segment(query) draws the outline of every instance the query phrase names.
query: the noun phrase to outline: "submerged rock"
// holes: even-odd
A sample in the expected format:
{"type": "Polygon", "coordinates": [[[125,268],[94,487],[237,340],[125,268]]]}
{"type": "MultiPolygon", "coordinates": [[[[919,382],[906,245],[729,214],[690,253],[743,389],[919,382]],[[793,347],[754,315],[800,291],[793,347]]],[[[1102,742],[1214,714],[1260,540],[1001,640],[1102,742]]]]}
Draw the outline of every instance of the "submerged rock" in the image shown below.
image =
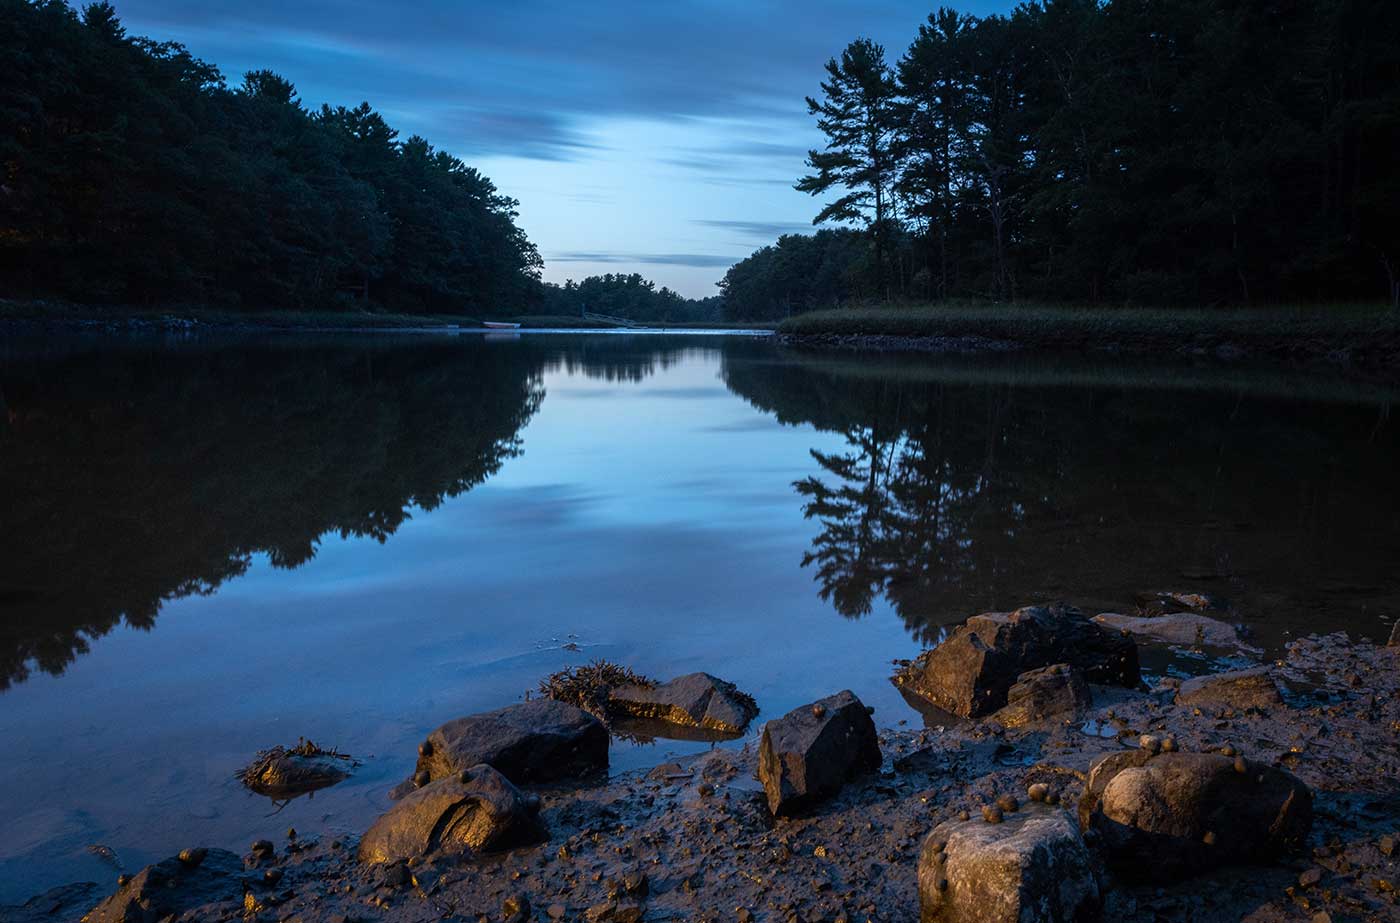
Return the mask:
{"type": "Polygon", "coordinates": [[[838,793],[845,783],[859,774],[879,768],[881,757],[875,726],[867,709],[851,691],[844,691],[798,708],[765,725],[760,746],[758,774],[765,790],[770,811],[775,815],[794,814],[838,793]]]}
{"type": "Polygon", "coordinates": [[[998,822],[990,823],[981,818],[946,822],[935,828],[924,841],[918,868],[918,888],[922,923],[1086,923],[1099,917],[1100,893],[1090,856],[1077,827],[1067,812],[1034,802],[1009,813],[998,810],[998,822]]]}
{"type": "Polygon", "coordinates": [[[1308,787],[1286,770],[1223,753],[1154,752],[1142,748],[1107,755],[1092,767],[1079,807],[1080,825],[1101,835],[1105,859],[1114,870],[1128,879],[1168,880],[1221,865],[1269,861],[1301,846],[1312,826],[1312,796],[1308,787]]]}
{"type": "Polygon", "coordinates": [[[1239,644],[1239,635],[1234,626],[1216,619],[1193,613],[1179,613],[1156,616],[1134,616],[1116,613],[1103,613],[1094,617],[1093,621],[1105,627],[1178,645],[1197,646],[1231,647],[1239,644]]]}
{"type": "Polygon", "coordinates": [[[1181,705],[1226,707],[1241,710],[1252,708],[1265,709],[1282,705],[1283,700],[1271,670],[1266,666],[1196,677],[1182,682],[1176,695],[1176,702],[1181,705]]]}
{"type": "Polygon", "coordinates": [[[286,799],[323,789],[348,778],[355,763],[343,754],[322,750],[307,741],[294,748],[276,747],[259,753],[252,763],[237,772],[238,778],[252,791],[273,799],[286,799]]]}
{"type": "Polygon", "coordinates": [[[582,709],[561,702],[540,699],[450,721],[433,731],[421,745],[414,775],[426,772],[429,783],[447,777],[484,762],[493,767],[517,785],[584,777],[605,770],[608,764],[608,733],[600,721],[582,709]]]}
{"type": "Polygon", "coordinates": [[[608,699],[608,708],[610,713],[636,718],[659,720],[686,727],[696,727],[732,734],[742,733],[759,711],[752,698],[739,691],[735,685],[705,673],[698,672],[679,677],[665,684],[653,686],[627,685],[612,689],[608,699]]]}
{"type": "Polygon", "coordinates": [[[1006,613],[988,613],[972,617],[937,647],[922,656],[894,677],[896,684],[961,717],[981,717],[1007,705],[1009,691],[1022,673],[1062,662],[1079,669],[1090,682],[1134,686],[1140,681],[1137,648],[1131,637],[1095,624],[1076,608],[1033,606],[1006,613]]]}
{"type": "Polygon", "coordinates": [[[1080,670],[1065,664],[1057,664],[1022,673],[1007,694],[1007,705],[996,712],[991,718],[1005,727],[1017,727],[1063,716],[1070,716],[1092,705],[1092,694],[1080,670]]]}
{"type": "Polygon", "coordinates": [[[501,773],[484,763],[431,783],[409,794],[378,819],[360,841],[359,858],[366,863],[389,863],[424,857],[447,857],[495,851],[536,842],[545,837],[537,816],[539,802],[524,795],[501,773]]]}
{"type": "Polygon", "coordinates": [[[244,900],[243,864],[238,856],[226,850],[207,849],[197,864],[172,857],[149,866],[120,884],[116,892],[104,900],[82,919],[87,923],[146,923],[189,912],[207,905],[244,900]]]}

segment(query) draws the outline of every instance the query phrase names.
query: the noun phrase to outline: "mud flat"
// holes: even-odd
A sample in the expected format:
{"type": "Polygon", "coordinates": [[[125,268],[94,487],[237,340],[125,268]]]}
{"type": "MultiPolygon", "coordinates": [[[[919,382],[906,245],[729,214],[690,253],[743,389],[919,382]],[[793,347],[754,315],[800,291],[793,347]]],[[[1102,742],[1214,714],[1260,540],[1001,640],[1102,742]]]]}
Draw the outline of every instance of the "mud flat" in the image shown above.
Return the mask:
{"type": "MultiPolygon", "coordinates": [[[[1400,648],[1352,642],[1342,635],[1297,639],[1275,662],[1202,680],[1132,683],[1123,631],[1102,626],[1108,672],[1091,663],[1033,664],[1071,651],[1036,645],[1028,632],[1065,630],[1059,619],[1082,616],[1035,609],[971,620],[938,650],[901,670],[904,677],[942,659],[974,672],[972,713],[917,730],[867,731],[863,706],[842,692],[768,723],[760,741],[609,780],[516,784],[487,764],[423,779],[360,841],[288,837],[254,844],[246,855],[194,848],[118,883],[70,886],[0,912],[0,920],[179,921],[255,920],[324,923],[451,920],[726,921],[998,920],[1251,921],[1400,920],[1400,648]],[[993,652],[969,667],[966,651],[993,652]]],[[[956,705],[957,683],[941,684],[942,706],[956,705]]]]}

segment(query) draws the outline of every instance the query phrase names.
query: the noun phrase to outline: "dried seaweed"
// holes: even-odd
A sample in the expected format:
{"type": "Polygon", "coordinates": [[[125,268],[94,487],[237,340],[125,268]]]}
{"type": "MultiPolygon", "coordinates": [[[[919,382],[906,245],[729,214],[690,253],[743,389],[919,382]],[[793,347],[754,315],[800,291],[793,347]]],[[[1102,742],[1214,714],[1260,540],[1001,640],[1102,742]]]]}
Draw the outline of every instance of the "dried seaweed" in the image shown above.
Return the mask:
{"type": "Polygon", "coordinates": [[[545,697],[577,706],[594,715],[606,725],[610,724],[607,706],[609,693],[612,688],[625,685],[636,685],[649,688],[656,685],[655,681],[628,668],[605,660],[598,660],[589,664],[560,670],[540,681],[538,691],[545,697]]]}

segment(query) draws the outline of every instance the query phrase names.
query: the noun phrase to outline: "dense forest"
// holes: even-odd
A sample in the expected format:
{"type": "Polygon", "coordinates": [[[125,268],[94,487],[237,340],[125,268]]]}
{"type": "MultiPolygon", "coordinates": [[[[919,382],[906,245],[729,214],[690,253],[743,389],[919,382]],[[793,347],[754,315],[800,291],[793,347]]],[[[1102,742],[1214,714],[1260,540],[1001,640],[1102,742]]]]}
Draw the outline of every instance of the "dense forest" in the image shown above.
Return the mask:
{"type": "Polygon", "coordinates": [[[579,282],[569,280],[563,285],[543,284],[541,298],[534,309],[534,313],[555,316],[580,316],[585,313],[622,317],[645,322],[709,322],[721,319],[720,297],[716,296],[704,299],[688,299],[664,286],[657,288],[656,284],[638,274],[610,274],[591,276],[579,282]]]}
{"type": "Polygon", "coordinates": [[[953,297],[1120,303],[1225,304],[1341,300],[1400,303],[1400,6],[1385,0],[1047,0],[1020,5],[1011,15],[979,18],[944,8],[933,13],[898,61],[870,40],[856,40],[827,65],[819,96],[806,101],[828,145],[811,153],[797,188],[825,200],[815,222],[859,227],[864,248],[843,237],[787,237],[731,268],[723,283],[728,318],[776,317],[855,299],[941,299],[953,297]]]}
{"type": "Polygon", "coordinates": [[[62,0],[0,0],[0,273],[7,295],[132,304],[175,302],[233,307],[321,308],[359,300],[385,309],[461,312],[538,298],[540,256],[515,221],[515,201],[501,194],[485,176],[417,136],[404,140],[370,106],[306,108],[288,81],[268,71],[249,72],[237,88],[178,44],[128,36],[109,3],[97,3],[78,13],[62,0]]]}

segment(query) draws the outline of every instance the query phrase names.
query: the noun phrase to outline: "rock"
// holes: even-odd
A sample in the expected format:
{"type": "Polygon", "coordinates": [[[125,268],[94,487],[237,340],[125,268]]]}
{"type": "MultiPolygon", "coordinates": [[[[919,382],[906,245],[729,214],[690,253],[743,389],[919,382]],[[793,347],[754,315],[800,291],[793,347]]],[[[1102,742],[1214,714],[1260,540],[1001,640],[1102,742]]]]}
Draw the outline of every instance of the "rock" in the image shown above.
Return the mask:
{"type": "Polygon", "coordinates": [[[448,722],[432,732],[421,747],[415,773],[427,772],[429,782],[449,777],[483,762],[493,767],[517,785],[588,776],[607,768],[609,736],[601,721],[576,706],[548,699],[539,699],[448,722]]]}
{"type": "Polygon", "coordinates": [[[1392,647],[1400,647],[1400,620],[1396,620],[1398,621],[1393,625],[1387,646],[1392,647]]]}
{"type": "Polygon", "coordinates": [[[1007,613],[989,613],[971,617],[936,648],[924,654],[894,678],[896,684],[961,717],[981,717],[1007,705],[1009,691],[1022,673],[1061,663],[1080,669],[1087,681],[1135,687],[1140,681],[1137,648],[1131,637],[1095,624],[1077,609],[1061,606],[1048,607],[1034,606],[1007,613]]]}
{"type": "Polygon", "coordinates": [[[416,858],[485,853],[543,840],[544,832],[526,797],[501,773],[483,763],[466,772],[440,779],[408,795],[378,819],[360,841],[359,860],[370,863],[391,863],[416,858]]]}
{"type": "Polygon", "coordinates": [[[949,821],[937,826],[924,842],[918,866],[918,884],[922,923],[1081,923],[1098,918],[1101,900],[1089,853],[1077,827],[1068,812],[1033,802],[994,825],[978,821],[949,821]]]}
{"type": "Polygon", "coordinates": [[[765,725],[759,751],[759,777],[764,786],[770,810],[775,815],[793,814],[836,794],[847,781],[863,772],[877,769],[882,761],[874,724],[865,706],[851,691],[845,690],[812,704],[823,705],[821,716],[817,716],[812,705],[800,707],[765,725]]]}
{"type": "Polygon", "coordinates": [[[1227,647],[1239,645],[1238,631],[1230,624],[1210,617],[1192,613],[1178,613],[1149,617],[1133,616],[1115,613],[1103,613],[1094,617],[1093,621],[1105,627],[1177,645],[1227,647]]]}
{"type": "Polygon", "coordinates": [[[0,906],[0,919],[6,923],[36,923],[72,919],[76,919],[94,905],[99,893],[98,885],[92,882],[84,882],[57,887],[31,898],[19,906],[0,906]]]}
{"type": "MultiPolygon", "coordinates": [[[[202,861],[196,864],[185,863],[173,856],[147,867],[120,886],[116,892],[97,905],[84,919],[88,923],[145,923],[188,912],[209,905],[232,901],[242,904],[244,895],[242,860],[234,853],[220,849],[208,849],[202,861]]],[[[219,918],[219,913],[200,914],[201,918],[219,918]]]]}
{"type": "Polygon", "coordinates": [[[1087,683],[1079,670],[1066,664],[1057,664],[1020,674],[1007,694],[1007,705],[996,712],[991,719],[1008,728],[1014,728],[1077,712],[1092,705],[1092,696],[1087,683]]]}
{"type": "Polygon", "coordinates": [[[1220,865],[1268,861],[1301,846],[1312,825],[1312,797],[1309,788],[1285,770],[1245,759],[1245,772],[1237,771],[1236,758],[1222,753],[1152,752],[1140,749],[1111,753],[1093,765],[1078,809],[1081,825],[1100,834],[1107,863],[1126,878],[1168,880],[1220,865]]]}
{"type": "Polygon", "coordinates": [[[627,685],[611,689],[608,702],[609,711],[634,718],[657,719],[673,724],[741,735],[758,711],[753,699],[742,693],[732,684],[705,673],[691,673],[658,686],[627,685]]]}
{"type": "Polygon", "coordinates": [[[1136,601],[1145,608],[1158,610],[1167,613],[1176,613],[1184,611],[1207,611],[1228,612],[1232,608],[1227,600],[1209,593],[1177,591],[1151,591],[1137,594],[1136,601]]]}
{"type": "Polygon", "coordinates": [[[1268,667],[1258,667],[1192,678],[1183,682],[1176,695],[1176,704],[1221,706],[1241,710],[1252,708],[1268,708],[1282,705],[1283,701],[1278,687],[1268,667]]]}

